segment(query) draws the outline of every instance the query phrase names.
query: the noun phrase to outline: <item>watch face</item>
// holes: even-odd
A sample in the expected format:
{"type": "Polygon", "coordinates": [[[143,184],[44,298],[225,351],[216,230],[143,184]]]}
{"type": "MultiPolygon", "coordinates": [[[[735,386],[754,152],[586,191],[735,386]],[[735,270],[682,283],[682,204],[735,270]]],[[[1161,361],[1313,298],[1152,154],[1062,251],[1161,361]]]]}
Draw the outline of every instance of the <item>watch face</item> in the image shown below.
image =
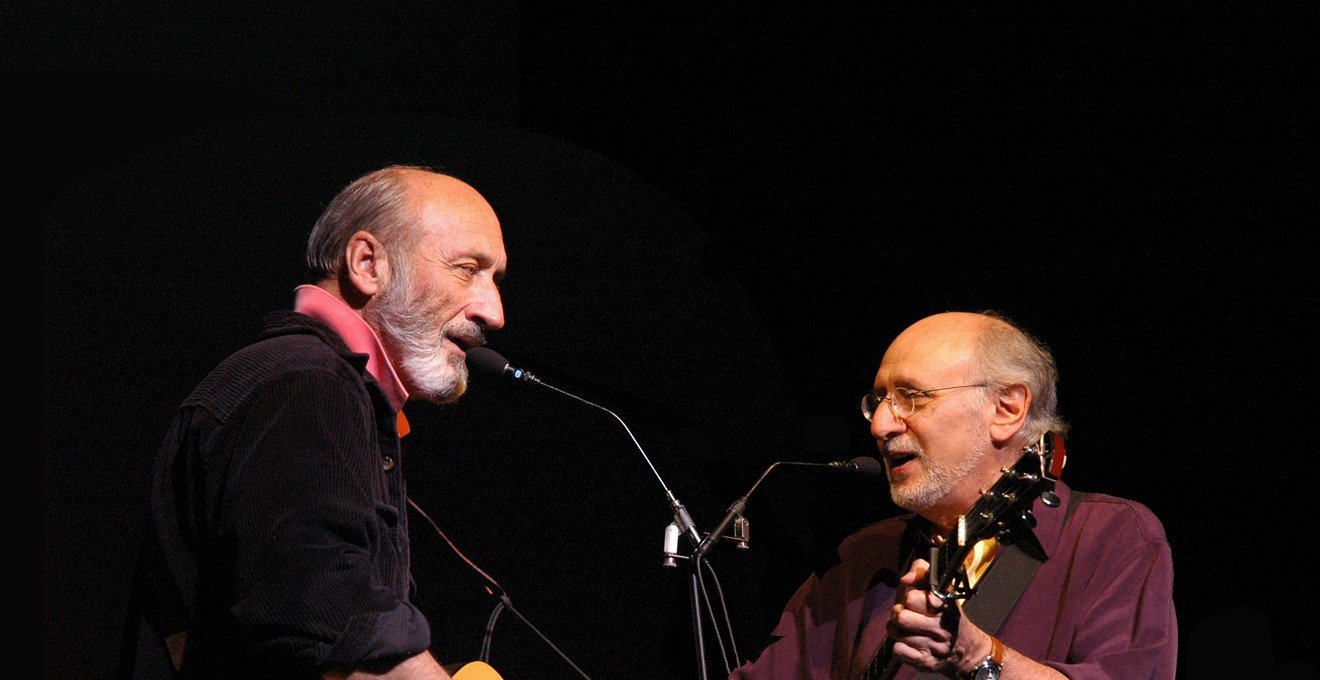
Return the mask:
{"type": "Polygon", "coordinates": [[[977,668],[973,678],[976,680],[999,680],[1000,676],[1000,666],[990,661],[988,661],[977,668]]]}

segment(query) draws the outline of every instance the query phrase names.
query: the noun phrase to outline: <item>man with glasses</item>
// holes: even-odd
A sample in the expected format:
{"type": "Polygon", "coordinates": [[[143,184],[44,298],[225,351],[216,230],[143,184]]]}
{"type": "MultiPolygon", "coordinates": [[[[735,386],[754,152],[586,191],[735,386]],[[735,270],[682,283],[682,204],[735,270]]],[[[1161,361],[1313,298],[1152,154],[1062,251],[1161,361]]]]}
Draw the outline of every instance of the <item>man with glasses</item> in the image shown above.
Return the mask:
{"type": "Polygon", "coordinates": [[[820,576],[812,574],[791,599],[772,635],[779,639],[731,676],[736,680],[801,678],[850,680],[893,677],[994,679],[1069,678],[1174,678],[1177,655],[1177,629],[1172,597],[1172,560],[1162,525],[1149,509],[1139,503],[1106,495],[1079,493],[1057,480],[1050,495],[1033,501],[1034,522],[1021,524],[1015,541],[988,539],[977,542],[959,568],[978,597],[958,598],[928,587],[930,548],[955,535],[961,518],[1034,444],[1068,429],[1056,412],[1056,366],[1047,347],[1000,314],[949,312],[922,318],[902,332],[889,347],[861,407],[883,458],[894,503],[911,513],[865,527],[841,543],[839,564],[820,576]]]}

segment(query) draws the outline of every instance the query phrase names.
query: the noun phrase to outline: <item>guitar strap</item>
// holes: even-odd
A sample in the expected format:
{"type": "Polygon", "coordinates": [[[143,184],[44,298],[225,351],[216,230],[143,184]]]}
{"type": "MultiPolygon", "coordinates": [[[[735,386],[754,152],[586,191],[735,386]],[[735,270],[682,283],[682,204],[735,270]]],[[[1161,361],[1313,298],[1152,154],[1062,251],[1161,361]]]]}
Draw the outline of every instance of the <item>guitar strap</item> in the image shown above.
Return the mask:
{"type": "MultiPolygon", "coordinates": [[[[1024,541],[1002,547],[991,570],[976,589],[975,596],[967,600],[963,607],[964,613],[982,629],[997,634],[1004,620],[1034,575],[1041,561],[1027,553],[1021,546],[1024,541]]],[[[1065,528],[1077,505],[1090,494],[1073,491],[1063,521],[1065,528]]],[[[918,673],[913,680],[948,680],[944,675],[933,673],[918,673]]]]}

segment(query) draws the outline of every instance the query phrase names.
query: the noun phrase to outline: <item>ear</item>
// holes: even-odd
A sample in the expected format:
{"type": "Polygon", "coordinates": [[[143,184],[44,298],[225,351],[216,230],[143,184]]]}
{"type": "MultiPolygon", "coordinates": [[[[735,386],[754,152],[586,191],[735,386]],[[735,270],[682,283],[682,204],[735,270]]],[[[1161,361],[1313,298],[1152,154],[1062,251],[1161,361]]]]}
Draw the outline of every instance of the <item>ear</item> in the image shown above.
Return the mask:
{"type": "Polygon", "coordinates": [[[1032,400],[1031,392],[1024,384],[1014,384],[996,392],[992,401],[993,411],[990,426],[990,435],[993,442],[1002,446],[1020,432],[1025,422],[1032,400]]]}
{"type": "Polygon", "coordinates": [[[346,286],[345,297],[351,296],[369,299],[379,293],[389,279],[390,271],[384,246],[376,237],[365,231],[358,231],[351,236],[345,249],[346,264],[341,277],[342,285],[346,286]]]}

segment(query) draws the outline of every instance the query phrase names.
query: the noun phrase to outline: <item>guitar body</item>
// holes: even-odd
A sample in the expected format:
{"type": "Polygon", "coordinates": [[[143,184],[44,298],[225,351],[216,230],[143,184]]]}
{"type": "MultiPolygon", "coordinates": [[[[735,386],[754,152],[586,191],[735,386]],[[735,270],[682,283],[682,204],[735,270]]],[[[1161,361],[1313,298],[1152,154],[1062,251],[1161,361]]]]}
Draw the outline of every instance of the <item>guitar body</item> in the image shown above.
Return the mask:
{"type": "Polygon", "coordinates": [[[453,680],[503,680],[498,673],[492,666],[480,661],[475,661],[464,664],[453,676],[453,680]]]}

